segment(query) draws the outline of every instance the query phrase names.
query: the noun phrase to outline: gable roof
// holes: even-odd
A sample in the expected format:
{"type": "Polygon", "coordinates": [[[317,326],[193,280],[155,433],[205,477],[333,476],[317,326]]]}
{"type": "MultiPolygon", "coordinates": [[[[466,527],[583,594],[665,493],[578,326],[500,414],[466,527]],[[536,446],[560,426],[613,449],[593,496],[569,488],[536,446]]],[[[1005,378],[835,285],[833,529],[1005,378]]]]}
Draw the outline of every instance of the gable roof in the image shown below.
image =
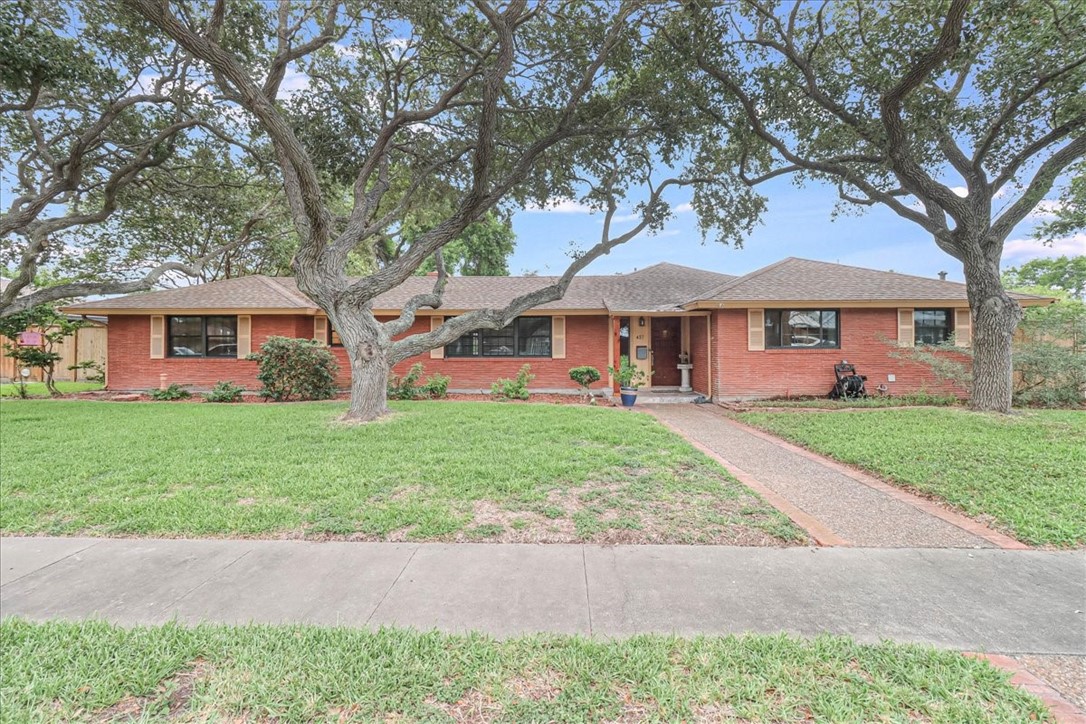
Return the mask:
{"type": "MultiPolygon", "coordinates": [[[[858,302],[891,305],[902,303],[952,303],[964,306],[968,304],[966,285],[962,283],[812,260],[789,257],[743,276],[727,281],[684,305],[687,309],[729,306],[743,306],[750,303],[799,302],[858,302]]],[[[1048,298],[1012,292],[1013,297],[1025,302],[1043,303],[1048,298]]]]}

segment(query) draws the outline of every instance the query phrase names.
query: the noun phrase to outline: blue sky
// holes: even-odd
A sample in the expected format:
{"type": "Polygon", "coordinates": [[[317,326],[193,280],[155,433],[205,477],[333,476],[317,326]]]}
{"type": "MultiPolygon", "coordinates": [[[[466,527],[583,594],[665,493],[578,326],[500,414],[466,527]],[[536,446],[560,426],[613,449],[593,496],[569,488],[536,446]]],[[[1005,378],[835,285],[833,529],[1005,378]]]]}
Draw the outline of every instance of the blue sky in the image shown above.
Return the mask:
{"type": "MultiPolygon", "coordinates": [[[[769,200],[762,222],[738,249],[710,241],[703,243],[692,211],[677,212],[660,235],[638,237],[591,264],[584,274],[607,274],[626,272],[664,261],[733,274],[744,274],[789,256],[801,257],[931,277],[946,270],[949,279],[964,281],[960,262],[940,250],[924,230],[881,206],[868,209],[860,215],[841,215],[831,219],[837,196],[835,188],[813,184],[799,189],[785,179],[773,180],[759,189],[769,200]]],[[[513,218],[518,245],[509,265],[513,275],[533,270],[543,274],[560,274],[570,260],[563,254],[571,240],[584,248],[599,239],[602,215],[588,213],[581,205],[567,201],[556,210],[520,211],[513,218]]],[[[1080,234],[1048,246],[1029,238],[1031,229],[1046,217],[1043,209],[1022,223],[1007,241],[1003,267],[1018,265],[1032,258],[1086,253],[1086,235],[1080,234]]],[[[674,208],[688,199],[678,194],[670,199],[674,208]]]]}

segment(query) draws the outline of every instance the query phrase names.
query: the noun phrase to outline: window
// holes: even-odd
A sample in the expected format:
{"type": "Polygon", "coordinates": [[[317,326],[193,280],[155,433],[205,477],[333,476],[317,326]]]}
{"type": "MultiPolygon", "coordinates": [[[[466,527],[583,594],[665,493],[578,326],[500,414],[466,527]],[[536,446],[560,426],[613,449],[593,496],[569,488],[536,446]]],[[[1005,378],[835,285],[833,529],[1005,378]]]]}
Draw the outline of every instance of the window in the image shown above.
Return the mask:
{"type": "Polygon", "coordinates": [[[465,334],[445,348],[446,357],[551,357],[552,321],[550,317],[520,317],[506,327],[496,330],[478,330],[465,334]]]}
{"type": "Polygon", "coordinates": [[[342,341],[338,332],[334,329],[330,320],[326,321],[327,327],[326,338],[329,342],[330,346],[342,346],[342,341]]]}
{"type": "Polygon", "coordinates": [[[838,310],[765,310],[765,348],[839,348],[838,310]]]}
{"type": "Polygon", "coordinates": [[[932,345],[944,343],[949,340],[952,329],[952,313],[945,309],[915,309],[914,314],[914,340],[916,345],[927,344],[932,345]]]}
{"type": "Polygon", "coordinates": [[[237,316],[174,316],[168,318],[168,357],[237,357],[237,316]]]}

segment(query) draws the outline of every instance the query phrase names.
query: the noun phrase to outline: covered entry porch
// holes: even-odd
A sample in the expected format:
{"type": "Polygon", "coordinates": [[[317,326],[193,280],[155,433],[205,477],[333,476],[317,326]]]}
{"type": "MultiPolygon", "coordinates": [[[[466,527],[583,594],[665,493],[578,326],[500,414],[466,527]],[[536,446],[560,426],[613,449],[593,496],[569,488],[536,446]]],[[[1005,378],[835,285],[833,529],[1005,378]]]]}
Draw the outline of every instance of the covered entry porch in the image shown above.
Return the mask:
{"type": "MultiPolygon", "coordinates": [[[[644,389],[663,395],[670,393],[699,394],[711,396],[711,327],[709,313],[618,312],[610,316],[612,342],[609,352],[609,366],[617,366],[620,357],[628,356],[633,364],[644,373],[648,382],[644,389]]],[[[617,383],[611,378],[612,387],[617,391],[617,383]]]]}

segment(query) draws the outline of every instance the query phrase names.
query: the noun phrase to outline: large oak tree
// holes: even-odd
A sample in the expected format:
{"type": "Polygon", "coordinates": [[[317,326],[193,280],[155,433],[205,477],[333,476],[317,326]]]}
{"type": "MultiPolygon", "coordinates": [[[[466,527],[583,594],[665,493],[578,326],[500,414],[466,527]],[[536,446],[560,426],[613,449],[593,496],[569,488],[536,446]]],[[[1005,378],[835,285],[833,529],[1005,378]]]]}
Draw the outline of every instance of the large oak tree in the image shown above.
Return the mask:
{"type": "Polygon", "coordinates": [[[1001,285],[999,268],[1004,242],[1086,149],[1086,5],[1079,0],[922,0],[811,2],[686,0],[660,27],[665,47],[690,100],[705,116],[709,125],[700,152],[727,164],[750,188],[782,176],[834,184],[845,207],[884,206],[931,235],[937,247],[962,262],[973,318],[974,370],[973,407],[979,410],[1008,411],[1012,392],[1011,340],[1022,311],[1001,285]]]}
{"type": "MultiPolygon", "coordinates": [[[[216,90],[249,114],[276,156],[299,245],[292,264],[299,287],[327,313],[342,339],[351,364],[352,398],[347,419],[370,420],[386,413],[386,379],[394,363],[452,341],[474,328],[500,328],[525,311],[562,296],[574,275],[595,259],[642,232],[659,228],[669,213],[664,192],[679,185],[717,185],[718,175],[681,157],[685,119],[666,103],[655,69],[642,67],[648,18],[661,7],[641,0],[580,0],[546,3],[431,0],[418,2],[320,0],[246,5],[261,63],[249,62],[222,41],[233,33],[228,2],[124,0],[163,33],[201,61],[216,90]],[[440,252],[468,227],[501,204],[545,204],[550,198],[576,196],[604,213],[600,239],[572,250],[572,262],[559,278],[501,308],[472,311],[448,320],[434,331],[407,335],[420,308],[440,308],[447,277],[440,252]],[[439,269],[432,291],[410,299],[397,319],[380,322],[372,312],[372,299],[404,282],[431,258],[439,269]],[[374,253],[377,242],[397,248],[397,254],[358,280],[348,274],[352,253],[374,253]],[[611,222],[633,188],[640,190],[640,220],[620,233],[611,222]],[[419,208],[447,209],[421,230],[407,222],[419,208]],[[292,94],[282,88],[288,74],[309,84],[292,94]],[[342,209],[334,189],[349,180],[349,203],[342,209]],[[324,109],[317,117],[305,111],[313,105],[324,109]]],[[[720,204],[729,214],[702,213],[703,224],[738,229],[732,208],[753,209],[756,204],[720,204]]]]}

